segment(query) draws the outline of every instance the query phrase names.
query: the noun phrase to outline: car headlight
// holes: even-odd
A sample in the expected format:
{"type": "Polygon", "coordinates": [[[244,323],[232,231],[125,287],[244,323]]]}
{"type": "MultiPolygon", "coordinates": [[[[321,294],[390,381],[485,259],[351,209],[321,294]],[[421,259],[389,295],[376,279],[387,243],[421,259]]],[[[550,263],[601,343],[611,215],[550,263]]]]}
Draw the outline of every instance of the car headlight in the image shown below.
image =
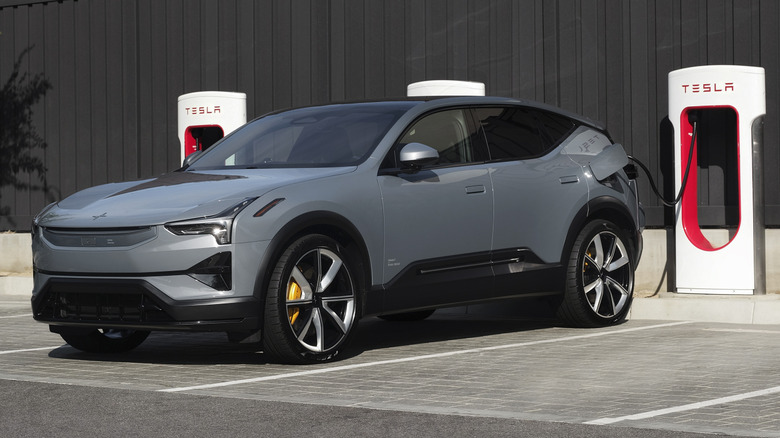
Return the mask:
{"type": "Polygon", "coordinates": [[[40,220],[44,217],[47,212],[53,208],[56,204],[56,202],[52,202],[43,209],[33,218],[31,231],[33,236],[35,236],[39,228],[39,224],[40,220]]]}
{"type": "Polygon", "coordinates": [[[231,243],[232,233],[232,225],[235,218],[244,208],[253,202],[257,198],[247,198],[216,215],[204,218],[169,223],[165,224],[165,228],[174,234],[183,236],[188,235],[203,235],[210,234],[215,238],[218,244],[227,244],[231,243]]]}

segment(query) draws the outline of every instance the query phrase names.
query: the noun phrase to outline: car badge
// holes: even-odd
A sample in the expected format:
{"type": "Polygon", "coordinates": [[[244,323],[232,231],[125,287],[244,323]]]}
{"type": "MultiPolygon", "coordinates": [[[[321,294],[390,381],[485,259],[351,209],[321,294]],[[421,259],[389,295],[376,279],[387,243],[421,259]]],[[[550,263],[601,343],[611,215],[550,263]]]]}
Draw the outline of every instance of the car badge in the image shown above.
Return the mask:
{"type": "Polygon", "coordinates": [[[99,218],[103,218],[107,217],[107,212],[104,212],[103,214],[95,216],[91,216],[93,217],[93,221],[99,219],[99,218]]]}

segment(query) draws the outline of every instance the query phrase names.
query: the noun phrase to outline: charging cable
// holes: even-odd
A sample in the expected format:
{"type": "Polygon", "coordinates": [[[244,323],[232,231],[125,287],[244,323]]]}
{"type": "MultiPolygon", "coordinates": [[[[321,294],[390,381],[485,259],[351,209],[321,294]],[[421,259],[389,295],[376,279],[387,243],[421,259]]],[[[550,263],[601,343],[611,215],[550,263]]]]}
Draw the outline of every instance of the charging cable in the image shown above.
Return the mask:
{"type": "Polygon", "coordinates": [[[687,164],[682,181],[682,186],[676,198],[672,201],[666,200],[657,188],[648,168],[643,163],[632,156],[628,155],[628,159],[637,164],[644,171],[648,178],[652,189],[664,206],[673,207],[679,203],[683,195],[685,189],[687,185],[687,181],[692,160],[697,135],[698,111],[693,111],[688,114],[689,123],[693,126],[692,135],[687,164]]]}

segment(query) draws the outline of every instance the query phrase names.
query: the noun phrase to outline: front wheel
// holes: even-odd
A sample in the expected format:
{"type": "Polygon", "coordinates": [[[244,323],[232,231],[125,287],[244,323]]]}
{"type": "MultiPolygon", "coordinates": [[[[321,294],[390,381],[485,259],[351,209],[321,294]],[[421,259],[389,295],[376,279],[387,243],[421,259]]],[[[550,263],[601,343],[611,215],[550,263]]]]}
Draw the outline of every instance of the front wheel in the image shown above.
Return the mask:
{"type": "Polygon", "coordinates": [[[333,360],[346,345],[356,327],[359,316],[358,270],[347,252],[335,240],[323,235],[308,235],[297,240],[287,248],[277,262],[268,287],[265,310],[263,341],[265,353],[278,361],[289,363],[313,363],[333,360]]]}
{"type": "Polygon", "coordinates": [[[128,351],[133,349],[140,345],[149,335],[150,331],[123,329],[96,329],[90,331],[78,332],[76,331],[59,333],[63,340],[73,347],[84,352],[95,353],[119,353],[128,351]]]}
{"type": "Polygon", "coordinates": [[[598,327],[622,322],[626,317],[632,301],[635,265],[628,248],[629,243],[623,231],[614,224],[605,220],[597,220],[589,223],[581,230],[572,248],[567,266],[564,296],[558,310],[558,316],[569,324],[584,327],[598,327]]]}

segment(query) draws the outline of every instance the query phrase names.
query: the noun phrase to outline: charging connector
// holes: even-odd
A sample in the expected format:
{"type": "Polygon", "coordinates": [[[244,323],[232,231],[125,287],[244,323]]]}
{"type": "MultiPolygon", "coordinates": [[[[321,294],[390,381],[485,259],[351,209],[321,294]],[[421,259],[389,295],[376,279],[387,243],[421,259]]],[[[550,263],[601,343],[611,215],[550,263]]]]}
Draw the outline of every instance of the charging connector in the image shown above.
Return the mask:
{"type": "Polygon", "coordinates": [[[694,149],[696,143],[697,131],[697,127],[700,117],[700,111],[696,110],[688,111],[688,120],[692,127],[691,142],[686,167],[682,181],[681,189],[676,197],[673,201],[667,201],[659,191],[651,175],[649,170],[643,163],[632,156],[628,154],[628,159],[637,164],[644,171],[648,178],[652,189],[663,205],[670,207],[676,206],[681,200],[686,187],[690,168],[692,162],[694,149]]]}

